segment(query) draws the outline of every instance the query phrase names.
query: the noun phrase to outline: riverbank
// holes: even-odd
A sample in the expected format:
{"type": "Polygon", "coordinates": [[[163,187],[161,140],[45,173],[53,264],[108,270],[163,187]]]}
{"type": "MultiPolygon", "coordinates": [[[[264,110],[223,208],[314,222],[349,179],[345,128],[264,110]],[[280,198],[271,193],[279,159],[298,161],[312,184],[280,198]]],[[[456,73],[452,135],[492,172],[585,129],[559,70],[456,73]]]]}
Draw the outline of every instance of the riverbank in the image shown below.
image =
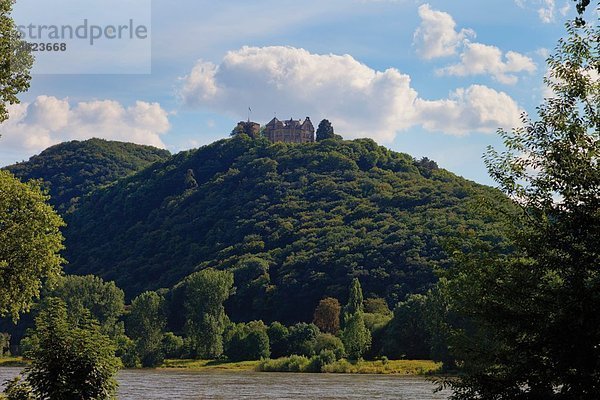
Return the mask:
{"type": "Polygon", "coordinates": [[[1,357],[0,360],[0,367],[23,367],[27,366],[28,362],[24,361],[22,357],[1,357]]]}
{"type": "MultiPolygon", "coordinates": [[[[353,361],[341,360],[325,366],[322,372],[329,373],[368,374],[405,375],[432,375],[440,372],[442,364],[429,360],[401,360],[353,361]]],[[[166,360],[160,369],[182,369],[198,371],[253,372],[258,371],[261,361],[232,362],[212,360],[175,360],[166,360]]]]}
{"type": "MultiPolygon", "coordinates": [[[[442,364],[429,360],[402,360],[350,361],[343,359],[323,367],[323,373],[368,374],[403,375],[408,376],[431,375],[440,373],[442,364]]],[[[251,361],[233,362],[217,360],[168,359],[157,369],[182,370],[201,372],[256,372],[260,370],[261,361],[251,361]]],[[[6,357],[0,359],[0,367],[25,367],[29,363],[20,357],[6,357]]],[[[275,365],[285,359],[269,360],[275,365]]],[[[262,372],[278,372],[274,370],[262,372]]]]}
{"type": "Polygon", "coordinates": [[[239,372],[251,372],[256,371],[260,361],[253,361],[233,362],[217,360],[204,360],[182,359],[169,359],[164,361],[163,365],[157,369],[181,369],[197,371],[216,371],[239,372]]]}

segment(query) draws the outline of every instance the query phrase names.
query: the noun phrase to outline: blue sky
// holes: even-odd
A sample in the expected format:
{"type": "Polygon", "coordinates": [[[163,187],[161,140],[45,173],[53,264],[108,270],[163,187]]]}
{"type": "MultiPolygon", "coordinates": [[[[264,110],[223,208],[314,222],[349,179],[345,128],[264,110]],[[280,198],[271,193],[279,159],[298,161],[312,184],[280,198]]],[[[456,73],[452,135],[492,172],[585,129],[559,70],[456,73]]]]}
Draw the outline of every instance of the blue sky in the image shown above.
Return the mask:
{"type": "MultiPolygon", "coordinates": [[[[29,91],[21,96],[23,104],[11,108],[11,119],[0,126],[0,166],[26,159],[50,145],[66,140],[100,137],[163,146],[174,152],[203,145],[227,136],[237,121],[247,118],[247,107],[252,107],[254,119],[264,124],[274,115],[283,118],[310,116],[316,125],[321,118],[328,118],[345,138],[369,137],[394,150],[431,158],[444,167],[471,180],[491,184],[481,159],[487,145],[500,145],[495,128],[518,125],[520,111],[533,112],[544,96],[545,57],[564,33],[564,21],[575,14],[570,0],[497,0],[477,1],[349,0],[305,1],[271,0],[243,1],[153,0],[134,0],[143,11],[121,6],[103,16],[117,21],[151,13],[151,34],[145,54],[106,49],[101,57],[106,66],[126,56],[140,60],[147,55],[151,65],[151,74],[35,74],[29,91]]],[[[18,0],[15,11],[17,22],[42,12],[18,0]]]]}

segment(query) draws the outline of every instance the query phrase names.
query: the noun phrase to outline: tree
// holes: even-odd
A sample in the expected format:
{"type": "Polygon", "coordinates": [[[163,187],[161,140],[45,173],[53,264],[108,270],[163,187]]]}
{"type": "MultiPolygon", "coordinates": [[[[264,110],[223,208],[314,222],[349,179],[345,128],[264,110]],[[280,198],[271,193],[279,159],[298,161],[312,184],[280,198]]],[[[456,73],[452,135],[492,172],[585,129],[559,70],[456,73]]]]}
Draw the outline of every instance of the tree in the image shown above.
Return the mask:
{"type": "Polygon", "coordinates": [[[349,358],[356,360],[360,358],[369,348],[371,344],[371,334],[366,326],[363,313],[359,312],[350,316],[342,333],[342,341],[349,358]]]}
{"type": "Polygon", "coordinates": [[[7,333],[0,333],[0,357],[2,357],[6,355],[10,355],[10,342],[11,336],[7,333]]]}
{"type": "Polygon", "coordinates": [[[287,337],[287,342],[288,346],[287,353],[289,355],[301,355],[310,357],[315,354],[316,339],[320,332],[317,326],[313,324],[299,323],[289,327],[289,333],[287,337]]]}
{"type": "Polygon", "coordinates": [[[271,356],[273,358],[279,358],[288,355],[288,342],[289,332],[288,328],[276,320],[275,322],[271,323],[267,330],[268,335],[270,344],[271,356]]]}
{"type": "Polygon", "coordinates": [[[269,337],[267,333],[267,328],[262,321],[252,321],[248,323],[232,324],[226,343],[225,355],[232,361],[245,361],[258,360],[270,357],[270,352],[269,337]]]}
{"type": "Polygon", "coordinates": [[[394,317],[386,327],[384,335],[382,353],[393,359],[405,358],[410,359],[429,359],[431,346],[431,341],[427,325],[427,300],[425,296],[421,295],[411,295],[407,300],[398,304],[394,311],[394,317]]]}
{"type": "Polygon", "coordinates": [[[333,127],[331,123],[331,122],[326,119],[323,119],[319,124],[316,133],[316,140],[319,141],[336,138],[335,137],[334,129],[333,127]]]}
{"type": "Polygon", "coordinates": [[[36,319],[36,326],[32,340],[33,348],[25,355],[32,360],[30,366],[24,371],[24,379],[31,388],[35,399],[75,399],[104,400],[115,396],[117,385],[115,377],[121,363],[114,355],[115,349],[111,340],[100,332],[100,328],[93,318],[82,319],[78,325],[73,325],[69,322],[65,303],[58,298],[49,298],[45,302],[40,313],[36,319]]]}
{"type": "Polygon", "coordinates": [[[33,300],[39,298],[42,283],[47,279],[56,279],[60,273],[63,260],[59,253],[63,248],[63,237],[59,229],[64,226],[64,222],[47,203],[48,199],[37,182],[21,183],[8,172],[0,171],[0,316],[12,315],[13,319],[18,319],[20,313],[29,311],[33,300]]]}
{"type": "Polygon", "coordinates": [[[344,309],[344,320],[355,314],[364,312],[363,297],[362,290],[360,282],[357,278],[354,278],[350,286],[348,301],[344,309]]]}
{"type": "Polygon", "coordinates": [[[18,94],[29,89],[31,77],[30,70],[33,64],[33,58],[30,52],[20,38],[20,34],[11,16],[12,8],[14,0],[0,0],[0,124],[9,117],[7,105],[15,104],[19,104],[18,94]]]}
{"type": "Polygon", "coordinates": [[[350,292],[348,302],[345,308],[344,317],[344,328],[341,335],[348,356],[353,359],[358,359],[367,351],[371,344],[371,334],[366,326],[364,318],[364,312],[362,288],[358,279],[354,278],[350,287],[350,292]]]}
{"type": "Polygon", "coordinates": [[[62,299],[67,306],[70,319],[76,322],[90,314],[96,319],[102,328],[102,331],[113,338],[123,333],[122,324],[118,324],[119,319],[123,314],[125,309],[124,300],[124,292],[116,286],[114,282],[106,282],[102,279],[93,275],[81,276],[69,275],[59,279],[54,289],[50,291],[49,297],[56,297],[62,299]]]}
{"type": "Polygon", "coordinates": [[[338,333],[340,326],[340,318],[341,306],[338,300],[334,298],[328,297],[321,300],[315,310],[313,321],[316,326],[323,332],[334,334],[334,335],[338,333]]]}
{"type": "Polygon", "coordinates": [[[393,314],[389,307],[385,299],[376,297],[374,299],[373,297],[365,300],[364,303],[364,312],[372,314],[389,315],[393,314]]]}
{"type": "Polygon", "coordinates": [[[233,292],[233,273],[211,269],[206,269],[190,275],[185,281],[186,293],[185,311],[187,319],[185,329],[190,340],[194,355],[204,358],[217,358],[223,354],[223,334],[227,320],[223,304],[233,292]]]}
{"type": "Polygon", "coordinates": [[[161,364],[164,360],[163,345],[163,341],[166,324],[166,318],[164,306],[164,299],[155,292],[144,292],[132,301],[130,313],[127,319],[127,334],[134,340],[137,352],[144,367],[154,367],[161,364]]]}
{"type": "Polygon", "coordinates": [[[183,354],[184,342],[182,337],[178,336],[171,332],[168,332],[163,336],[162,345],[163,352],[166,358],[181,358],[183,354]]]}
{"type": "Polygon", "coordinates": [[[539,121],[524,117],[525,127],[502,133],[507,150],[500,153],[490,148],[486,158],[488,169],[500,188],[521,207],[506,219],[515,251],[507,254],[482,245],[469,254],[459,255],[456,268],[450,274],[451,306],[471,323],[452,338],[455,355],[464,367],[464,375],[452,383],[455,399],[501,399],[508,398],[531,399],[592,399],[600,393],[600,314],[600,281],[598,273],[600,262],[600,115],[600,80],[599,27],[568,23],[568,38],[560,40],[555,53],[548,60],[550,75],[546,82],[554,93],[538,109],[539,121]]]}

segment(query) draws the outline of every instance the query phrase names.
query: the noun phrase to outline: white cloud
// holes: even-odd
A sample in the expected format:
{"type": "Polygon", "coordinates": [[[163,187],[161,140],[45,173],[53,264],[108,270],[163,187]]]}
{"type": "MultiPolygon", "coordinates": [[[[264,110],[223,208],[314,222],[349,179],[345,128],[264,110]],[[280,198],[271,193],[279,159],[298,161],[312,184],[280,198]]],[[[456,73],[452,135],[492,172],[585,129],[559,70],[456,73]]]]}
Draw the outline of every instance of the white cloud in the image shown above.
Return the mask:
{"type": "Polygon", "coordinates": [[[475,32],[469,29],[456,30],[456,23],[450,14],[432,9],[427,3],[419,7],[419,14],[421,18],[421,24],[416,30],[414,35],[417,51],[422,58],[429,59],[454,55],[461,48],[460,63],[439,69],[436,73],[443,75],[463,76],[489,74],[497,81],[507,84],[515,84],[519,78],[513,73],[526,72],[534,72],[537,68],[532,59],[520,53],[510,51],[505,54],[497,47],[475,42],[470,42],[468,36],[475,36],[475,32]]]}
{"type": "Polygon", "coordinates": [[[347,137],[371,137],[380,141],[391,142],[398,132],[420,124],[427,129],[453,134],[464,134],[470,132],[493,132],[499,127],[509,127],[517,123],[520,112],[515,102],[507,95],[482,86],[474,86],[456,91],[449,100],[428,101],[419,98],[417,91],[411,87],[410,77],[393,68],[383,71],[376,71],[347,55],[324,55],[312,54],[303,49],[288,47],[245,47],[228,53],[219,65],[199,61],[188,76],[183,79],[181,95],[184,102],[191,107],[208,108],[231,115],[241,117],[250,105],[256,120],[269,121],[275,111],[280,118],[312,116],[317,124],[317,118],[328,118],[334,123],[337,131],[347,137]],[[448,118],[445,122],[438,118],[448,118]]]}
{"type": "Polygon", "coordinates": [[[570,12],[571,8],[571,4],[567,2],[560,8],[560,10],[559,11],[561,15],[561,16],[565,17],[570,12]]]}
{"type": "Polygon", "coordinates": [[[498,92],[483,85],[473,85],[466,89],[458,89],[451,93],[449,99],[436,101],[418,100],[417,106],[420,110],[420,119],[423,126],[426,130],[447,132],[451,134],[460,135],[474,131],[487,132],[494,131],[499,128],[511,128],[521,124],[520,116],[522,111],[514,100],[504,92],[498,92]]]}
{"type": "Polygon", "coordinates": [[[566,17],[572,9],[571,4],[571,0],[565,0],[562,6],[558,7],[556,0],[531,0],[527,1],[521,0],[513,0],[518,7],[525,9],[527,8],[536,12],[541,22],[548,24],[556,22],[557,13],[564,17],[566,17]]]}
{"type": "Polygon", "coordinates": [[[439,74],[446,75],[461,76],[489,74],[496,80],[505,84],[514,84],[518,82],[518,77],[513,73],[526,72],[532,73],[536,70],[536,66],[532,59],[517,52],[510,51],[503,55],[499,48],[479,43],[471,43],[467,42],[461,56],[461,62],[438,70],[439,74]]]}
{"type": "Polygon", "coordinates": [[[0,142],[2,146],[2,152],[24,157],[58,143],[71,140],[85,140],[93,137],[146,144],[164,148],[160,135],[168,131],[170,127],[167,113],[158,103],[136,102],[134,106],[126,107],[112,100],[81,102],[73,105],[66,99],[60,99],[50,96],[38,96],[33,102],[9,106],[10,118],[0,126],[0,142]]]}
{"type": "Polygon", "coordinates": [[[555,15],[555,0],[543,0],[541,6],[538,10],[538,15],[541,21],[545,23],[550,23],[554,21],[555,15]]]}
{"type": "Polygon", "coordinates": [[[431,59],[449,56],[456,54],[457,47],[468,37],[475,37],[475,32],[469,29],[462,29],[459,33],[456,29],[456,23],[450,14],[432,9],[429,4],[422,4],[418,10],[421,19],[421,23],[414,34],[414,43],[417,47],[417,52],[423,59],[431,59]]]}

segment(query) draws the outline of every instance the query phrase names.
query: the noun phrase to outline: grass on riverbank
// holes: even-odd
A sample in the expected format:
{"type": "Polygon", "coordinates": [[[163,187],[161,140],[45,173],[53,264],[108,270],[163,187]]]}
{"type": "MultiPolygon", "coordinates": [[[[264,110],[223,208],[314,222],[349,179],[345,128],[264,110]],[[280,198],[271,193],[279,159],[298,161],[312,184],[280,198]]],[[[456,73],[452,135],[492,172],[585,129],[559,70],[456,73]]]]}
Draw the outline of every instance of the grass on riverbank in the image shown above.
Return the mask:
{"type": "Polygon", "coordinates": [[[323,372],[330,373],[376,374],[414,375],[431,375],[441,372],[442,364],[429,360],[390,360],[366,361],[362,360],[355,362],[350,362],[344,359],[327,365],[323,366],[323,372]]]}
{"type": "MultiPolygon", "coordinates": [[[[323,372],[330,373],[371,374],[417,375],[425,375],[439,373],[443,364],[428,360],[388,360],[366,361],[363,360],[352,362],[345,360],[340,360],[323,367],[323,372]]],[[[160,368],[175,369],[185,369],[199,371],[212,371],[245,372],[257,371],[261,370],[275,372],[279,368],[263,368],[266,362],[274,366],[285,363],[285,359],[272,360],[235,362],[208,360],[166,360],[160,368]]]]}
{"type": "Polygon", "coordinates": [[[214,360],[201,360],[179,359],[169,359],[164,362],[161,368],[170,369],[185,369],[201,371],[218,371],[241,372],[247,372],[256,371],[260,361],[253,361],[233,362],[214,360]]]}
{"type": "Polygon", "coordinates": [[[24,358],[20,357],[0,357],[0,367],[24,367],[28,365],[28,362],[22,359],[24,358]]]}

